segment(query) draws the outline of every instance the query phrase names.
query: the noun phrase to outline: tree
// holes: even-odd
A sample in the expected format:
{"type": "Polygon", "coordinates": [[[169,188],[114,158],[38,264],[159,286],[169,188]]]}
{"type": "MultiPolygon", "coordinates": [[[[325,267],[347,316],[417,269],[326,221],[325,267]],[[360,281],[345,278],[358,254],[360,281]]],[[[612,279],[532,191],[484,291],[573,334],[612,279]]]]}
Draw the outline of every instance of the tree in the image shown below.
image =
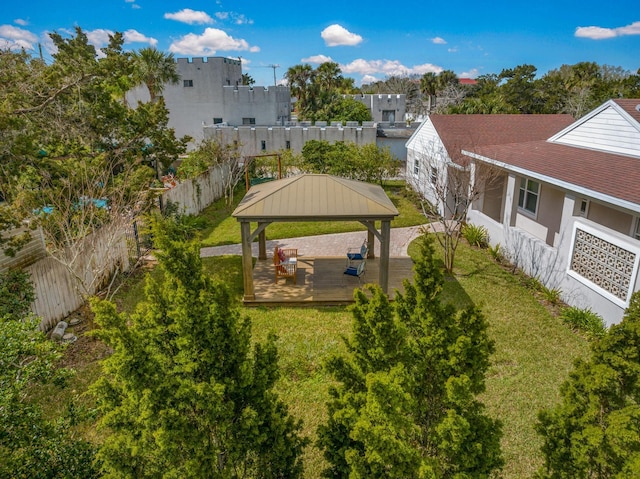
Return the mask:
{"type": "Polygon", "coordinates": [[[449,149],[455,157],[455,163],[441,142],[430,141],[421,146],[421,151],[417,152],[414,160],[423,165],[418,175],[414,175],[409,181],[414,191],[419,193],[424,216],[432,222],[437,222],[441,230],[436,237],[443,250],[444,265],[447,272],[452,273],[454,268],[456,251],[459,243],[462,225],[466,223],[469,210],[474,201],[478,200],[486,191],[494,187],[496,180],[500,179],[499,170],[488,165],[475,164],[461,155],[462,145],[450,145],[449,149]]]}
{"type": "Polygon", "coordinates": [[[167,167],[185,149],[187,138],[176,140],[174,131],[168,127],[168,113],[161,99],[131,109],[122,98],[131,85],[134,65],[131,55],[122,51],[124,40],[122,34],[114,34],[100,59],[83,30],[77,27],[75,36],[65,38],[55,32],[50,36],[58,50],[51,65],[23,54],[4,52],[0,55],[3,76],[15,75],[13,81],[0,85],[0,98],[3,110],[1,125],[0,189],[10,208],[2,209],[0,231],[21,225],[28,219],[31,227],[42,226],[49,254],[65,266],[74,279],[77,292],[84,297],[91,295],[113,272],[111,262],[99,259],[104,251],[112,251],[136,214],[151,204],[149,187],[155,174],[153,164],[159,169],[167,167]],[[82,252],[91,268],[80,267],[82,252]]]}
{"type": "Polygon", "coordinates": [[[252,86],[253,85],[256,83],[252,76],[247,73],[243,73],[242,76],[242,85],[252,86]]]}
{"type": "Polygon", "coordinates": [[[61,354],[60,345],[51,341],[38,329],[39,319],[29,315],[30,303],[33,299],[33,288],[26,273],[19,271],[0,273],[0,477],[61,478],[97,478],[97,472],[92,464],[95,452],[94,447],[89,443],[76,437],[73,427],[77,412],[72,403],[55,421],[47,419],[38,405],[31,400],[30,394],[36,387],[48,384],[62,384],[71,372],[67,369],[56,367],[61,354]]]}
{"type": "Polygon", "coordinates": [[[251,346],[250,320],[241,317],[236,303],[227,287],[221,283],[215,283],[203,270],[197,242],[184,243],[183,229],[157,218],[153,223],[153,235],[162,276],[158,282],[148,277],[145,292],[146,298],[132,314],[118,314],[112,302],[93,300],[92,305],[99,327],[95,334],[113,349],[113,354],[103,362],[104,374],[92,388],[98,399],[99,426],[106,436],[98,455],[104,473],[109,477],[177,477],[186,478],[213,477],[294,478],[302,475],[301,452],[306,442],[299,437],[300,423],[288,414],[286,407],[272,390],[278,375],[275,336],[251,346]]]}
{"type": "Polygon", "coordinates": [[[385,179],[396,177],[400,166],[399,160],[393,156],[388,148],[381,148],[374,144],[358,146],[352,143],[336,142],[332,144],[323,140],[310,140],[305,143],[302,152],[302,161],[299,167],[302,171],[317,173],[324,173],[362,181],[383,183],[385,179]]]}
{"type": "Polygon", "coordinates": [[[354,293],[353,322],[351,337],[345,340],[348,354],[331,357],[326,366],[339,385],[330,389],[331,398],[328,404],[329,421],[318,429],[318,443],[330,465],[323,473],[324,477],[381,478],[423,478],[488,477],[502,466],[499,442],[501,434],[500,422],[484,415],[484,407],[475,397],[484,390],[484,378],[494,346],[486,332],[487,324],[481,312],[473,306],[457,313],[453,307],[442,303],[443,275],[436,265],[432,241],[425,236],[416,265],[413,284],[405,281],[405,294],[399,294],[393,307],[377,285],[367,286],[369,295],[359,290],[354,293]]]}
{"type": "Polygon", "coordinates": [[[436,73],[432,72],[427,72],[420,78],[420,90],[422,94],[427,96],[428,105],[427,108],[427,112],[431,112],[432,108],[435,103],[435,98],[437,91],[438,82],[436,73]]]}
{"type": "Polygon", "coordinates": [[[134,81],[137,85],[144,84],[149,91],[151,103],[155,102],[162,93],[166,84],[178,84],[180,77],[177,71],[175,61],[172,53],[165,53],[160,51],[154,47],[146,47],[134,52],[133,56],[135,69],[133,75],[134,81]]]}
{"type": "Polygon", "coordinates": [[[577,359],[568,380],[561,386],[561,403],[553,408],[541,411],[536,429],[543,439],[542,450],[546,464],[539,474],[540,478],[626,478],[640,476],[640,293],[636,292],[632,297],[621,323],[612,326],[604,337],[591,345],[591,356],[588,360],[577,359]]]}

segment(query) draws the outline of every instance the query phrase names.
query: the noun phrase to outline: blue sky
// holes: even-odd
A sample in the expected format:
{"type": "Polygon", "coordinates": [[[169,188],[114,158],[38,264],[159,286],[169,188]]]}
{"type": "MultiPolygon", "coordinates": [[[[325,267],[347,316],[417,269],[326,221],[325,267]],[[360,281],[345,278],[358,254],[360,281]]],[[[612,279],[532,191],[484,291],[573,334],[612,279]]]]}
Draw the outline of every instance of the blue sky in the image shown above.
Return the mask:
{"type": "Polygon", "coordinates": [[[615,0],[606,2],[591,0],[542,0],[526,2],[495,0],[488,2],[460,0],[455,2],[424,0],[350,2],[329,0],[290,2],[147,0],[107,0],[102,2],[30,0],[5,2],[0,10],[0,48],[23,47],[36,53],[40,44],[46,57],[50,58],[52,46],[46,32],[71,33],[76,26],[81,27],[97,47],[105,46],[109,32],[125,32],[126,49],[139,49],[150,45],[179,57],[220,56],[242,58],[244,71],[252,76],[258,85],[273,85],[274,67],[278,83],[288,67],[302,63],[318,64],[328,60],[337,62],[345,75],[353,77],[358,85],[395,75],[453,70],[461,77],[475,77],[526,63],[537,67],[539,76],[564,64],[588,61],[620,67],[635,72],[640,66],[640,5],[637,0],[615,0]]]}

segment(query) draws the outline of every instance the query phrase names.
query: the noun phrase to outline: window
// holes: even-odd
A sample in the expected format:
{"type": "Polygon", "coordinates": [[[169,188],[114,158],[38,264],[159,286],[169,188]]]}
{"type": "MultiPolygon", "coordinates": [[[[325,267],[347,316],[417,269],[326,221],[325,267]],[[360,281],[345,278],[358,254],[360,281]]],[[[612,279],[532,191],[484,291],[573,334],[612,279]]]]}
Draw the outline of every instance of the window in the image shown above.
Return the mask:
{"type": "Polygon", "coordinates": [[[183,80],[183,87],[193,87],[193,80],[183,80]]]}
{"type": "Polygon", "coordinates": [[[579,212],[580,216],[587,218],[586,217],[588,216],[589,200],[582,199],[580,203],[580,207],[579,212]]]}
{"type": "Polygon", "coordinates": [[[419,161],[420,160],[416,159],[414,161],[414,175],[418,176],[419,174],[419,161]]]}
{"type": "Polygon", "coordinates": [[[640,217],[638,217],[637,219],[636,217],[636,222],[634,230],[633,237],[638,240],[640,240],[640,217]]]}
{"type": "Polygon", "coordinates": [[[385,122],[389,122],[390,124],[394,124],[395,122],[395,110],[383,110],[382,113],[382,121],[385,122]]]}
{"type": "Polygon", "coordinates": [[[520,184],[518,207],[524,211],[533,215],[537,213],[540,185],[538,182],[528,179],[522,177],[520,184]]]}
{"type": "Polygon", "coordinates": [[[430,176],[430,178],[431,184],[436,185],[438,181],[438,169],[434,167],[431,167],[430,176]]]}
{"type": "Polygon", "coordinates": [[[265,140],[261,140],[261,150],[264,151],[266,150],[266,142],[265,140]]]}
{"type": "Polygon", "coordinates": [[[286,150],[290,150],[291,148],[291,142],[288,140],[286,140],[285,144],[285,148],[286,150]]]}
{"type": "Polygon", "coordinates": [[[223,118],[215,118],[214,116],[213,120],[213,124],[219,124],[223,123],[223,118]]]}
{"type": "Polygon", "coordinates": [[[245,125],[255,125],[255,118],[246,118],[246,117],[242,119],[242,124],[245,125]]]}

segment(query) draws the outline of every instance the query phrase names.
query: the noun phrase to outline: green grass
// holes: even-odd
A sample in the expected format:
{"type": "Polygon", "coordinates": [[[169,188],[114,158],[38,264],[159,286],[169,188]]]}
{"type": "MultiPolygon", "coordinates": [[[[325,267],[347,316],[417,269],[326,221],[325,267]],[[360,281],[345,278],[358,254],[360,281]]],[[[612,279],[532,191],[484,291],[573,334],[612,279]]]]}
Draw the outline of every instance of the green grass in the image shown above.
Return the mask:
{"type": "MultiPolygon", "coordinates": [[[[201,233],[201,242],[203,247],[216,246],[241,243],[239,223],[229,215],[241,200],[244,194],[243,190],[239,188],[234,198],[234,204],[232,208],[226,207],[222,198],[208,207],[200,215],[206,219],[207,226],[201,233]]],[[[267,235],[269,239],[292,238],[296,237],[357,231],[364,231],[365,227],[359,222],[345,222],[327,221],[325,222],[308,222],[274,223],[267,228],[267,235]]],[[[426,223],[426,219],[407,192],[404,181],[389,181],[384,187],[389,197],[398,210],[400,214],[391,224],[392,228],[412,226],[426,223]]],[[[257,225],[253,224],[251,229],[255,229],[257,225]]]]}

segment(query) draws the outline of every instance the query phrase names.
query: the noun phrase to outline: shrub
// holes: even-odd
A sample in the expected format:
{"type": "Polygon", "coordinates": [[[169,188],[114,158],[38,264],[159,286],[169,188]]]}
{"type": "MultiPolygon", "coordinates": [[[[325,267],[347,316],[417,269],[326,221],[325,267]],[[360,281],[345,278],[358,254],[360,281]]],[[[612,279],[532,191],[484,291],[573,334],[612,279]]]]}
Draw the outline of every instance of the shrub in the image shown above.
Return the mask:
{"type": "Polygon", "coordinates": [[[552,289],[542,286],[541,293],[544,299],[549,303],[553,305],[559,304],[561,300],[561,290],[557,288],[552,289]]]}
{"type": "Polygon", "coordinates": [[[489,238],[487,229],[483,226],[476,225],[470,224],[466,224],[462,226],[461,234],[467,241],[470,245],[475,246],[482,248],[487,248],[488,246],[489,238]]]}
{"type": "Polygon", "coordinates": [[[488,250],[491,256],[496,262],[501,263],[505,260],[505,258],[500,244],[499,243],[494,246],[488,246],[488,250]]]}
{"type": "Polygon", "coordinates": [[[606,327],[603,318],[589,308],[582,309],[575,307],[567,307],[562,310],[560,317],[565,323],[577,329],[585,332],[592,337],[602,337],[606,332],[606,327]]]}

